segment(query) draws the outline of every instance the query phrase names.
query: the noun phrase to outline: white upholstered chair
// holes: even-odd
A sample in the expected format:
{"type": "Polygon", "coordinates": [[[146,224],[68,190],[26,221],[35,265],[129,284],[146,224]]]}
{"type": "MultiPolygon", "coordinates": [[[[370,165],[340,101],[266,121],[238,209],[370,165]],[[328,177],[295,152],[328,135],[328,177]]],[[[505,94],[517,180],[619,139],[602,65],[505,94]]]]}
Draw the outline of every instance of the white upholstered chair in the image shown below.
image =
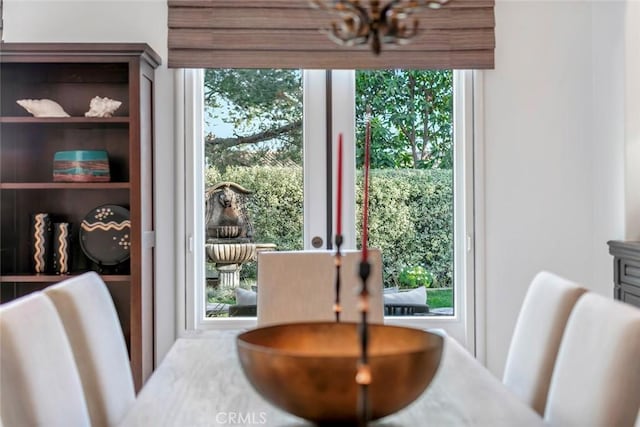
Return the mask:
{"type": "MultiPolygon", "coordinates": [[[[335,294],[335,274],[334,253],[330,251],[277,251],[258,253],[258,265],[257,320],[259,326],[282,323],[308,321],[335,321],[333,309],[335,294]]],[[[341,321],[359,321],[360,315],[357,309],[358,294],[361,284],[358,274],[361,255],[359,251],[350,250],[343,253],[341,272],[341,288],[340,297],[342,309],[341,321]]],[[[382,274],[382,259],[379,249],[370,249],[368,259],[371,264],[371,271],[368,282],[370,297],[369,319],[373,323],[383,323],[382,274]]]]}
{"type": "Polygon", "coordinates": [[[0,306],[0,418],[4,427],[21,426],[89,426],[90,422],[82,387],[70,345],[59,317],[51,301],[39,291],[0,306]]]}
{"type": "Polygon", "coordinates": [[[553,426],[632,427],[636,421],[640,404],[640,310],[631,306],[594,293],[589,293],[580,298],[570,316],[561,344],[552,378],[544,416],[545,422],[553,426]]]}
{"type": "Polygon", "coordinates": [[[541,415],[544,411],[550,382],[562,336],[571,311],[579,298],[586,292],[585,288],[549,272],[542,272],[537,274],[531,283],[524,300],[518,317],[508,353],[503,382],[511,391],[541,415]]]}
{"type": "Polygon", "coordinates": [[[45,289],[44,293],[53,301],[66,330],[77,364],[93,427],[112,426],[118,424],[122,419],[136,398],[127,350],[115,307],[107,287],[98,274],[91,272],[71,278],[45,289]]]}

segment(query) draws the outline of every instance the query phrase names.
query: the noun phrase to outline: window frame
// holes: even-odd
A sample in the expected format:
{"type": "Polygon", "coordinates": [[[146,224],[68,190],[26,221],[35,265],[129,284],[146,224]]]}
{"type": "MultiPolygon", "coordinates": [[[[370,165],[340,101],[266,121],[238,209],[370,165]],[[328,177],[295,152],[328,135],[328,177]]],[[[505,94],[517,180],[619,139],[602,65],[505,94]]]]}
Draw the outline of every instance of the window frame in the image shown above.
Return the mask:
{"type": "MultiPolygon", "coordinates": [[[[462,280],[454,292],[455,316],[429,317],[386,317],[384,323],[422,328],[456,329],[450,333],[469,349],[484,359],[484,314],[482,302],[484,298],[484,283],[479,261],[483,255],[476,243],[479,233],[483,234],[483,155],[481,117],[482,108],[481,71],[454,70],[454,206],[454,280],[462,280]]],[[[176,203],[176,229],[178,242],[184,242],[184,246],[176,249],[177,275],[182,278],[176,288],[177,331],[179,335],[210,329],[240,329],[256,327],[256,318],[205,318],[204,286],[195,286],[205,281],[204,233],[195,233],[196,225],[204,222],[204,199],[196,195],[204,194],[203,165],[204,148],[202,143],[204,98],[203,91],[204,71],[196,69],[182,69],[176,71],[176,97],[178,105],[176,119],[176,162],[177,166],[176,199],[185,203],[176,203]]],[[[324,166],[326,129],[310,118],[326,114],[324,87],[311,88],[306,79],[313,73],[324,74],[324,70],[305,70],[303,75],[305,100],[314,99],[304,114],[305,156],[304,185],[306,195],[310,191],[326,194],[326,180],[310,181],[307,169],[312,158],[314,164],[324,166]],[[317,98],[318,94],[323,95],[322,102],[317,98]]],[[[337,141],[337,129],[341,129],[345,136],[345,163],[353,162],[355,145],[352,139],[355,132],[345,122],[346,112],[355,113],[355,101],[350,105],[332,96],[333,141],[337,141]]],[[[326,218],[309,220],[307,212],[327,212],[317,207],[327,201],[305,197],[305,223],[303,232],[305,248],[311,250],[311,236],[326,236],[326,218]]],[[[352,229],[352,240],[345,236],[345,248],[355,248],[355,189],[345,185],[345,234],[352,229]]],[[[349,87],[350,70],[333,71],[332,84],[334,93],[349,87]]],[[[355,181],[355,171],[345,171],[345,184],[355,181]]],[[[331,198],[335,192],[334,181],[331,198]]]]}

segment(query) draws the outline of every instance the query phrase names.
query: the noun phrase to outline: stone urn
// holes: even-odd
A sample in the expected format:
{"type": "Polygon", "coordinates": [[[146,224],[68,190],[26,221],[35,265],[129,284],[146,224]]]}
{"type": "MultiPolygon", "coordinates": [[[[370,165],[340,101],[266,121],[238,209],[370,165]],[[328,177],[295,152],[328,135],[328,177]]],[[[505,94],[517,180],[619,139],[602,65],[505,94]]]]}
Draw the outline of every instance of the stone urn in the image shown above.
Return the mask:
{"type": "Polygon", "coordinates": [[[219,274],[219,285],[220,289],[234,289],[238,287],[240,283],[240,272],[244,263],[257,260],[257,252],[268,250],[275,250],[276,244],[252,243],[206,243],[205,248],[208,261],[215,263],[215,267],[219,274]]]}
{"type": "Polygon", "coordinates": [[[246,213],[246,199],[252,192],[233,182],[221,182],[208,189],[205,194],[205,217],[207,237],[205,248],[208,262],[214,263],[219,275],[219,288],[224,289],[236,289],[240,284],[240,272],[244,263],[256,260],[258,251],[267,250],[275,250],[275,244],[254,243],[252,225],[246,213]]]}

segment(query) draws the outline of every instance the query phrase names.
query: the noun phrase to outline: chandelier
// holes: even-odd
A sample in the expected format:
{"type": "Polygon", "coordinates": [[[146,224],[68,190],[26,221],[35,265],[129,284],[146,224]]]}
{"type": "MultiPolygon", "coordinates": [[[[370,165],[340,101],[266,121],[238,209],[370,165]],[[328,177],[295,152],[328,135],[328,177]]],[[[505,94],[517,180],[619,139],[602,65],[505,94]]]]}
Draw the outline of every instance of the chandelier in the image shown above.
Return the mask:
{"type": "Polygon", "coordinates": [[[309,0],[312,6],[328,11],[331,15],[336,15],[339,21],[332,22],[332,27],[329,31],[329,37],[337,43],[343,45],[352,46],[370,43],[373,53],[377,55],[381,52],[381,44],[407,44],[418,32],[418,20],[412,15],[423,8],[438,9],[450,0],[392,0],[386,1],[370,0],[367,7],[364,0],[309,0]]]}

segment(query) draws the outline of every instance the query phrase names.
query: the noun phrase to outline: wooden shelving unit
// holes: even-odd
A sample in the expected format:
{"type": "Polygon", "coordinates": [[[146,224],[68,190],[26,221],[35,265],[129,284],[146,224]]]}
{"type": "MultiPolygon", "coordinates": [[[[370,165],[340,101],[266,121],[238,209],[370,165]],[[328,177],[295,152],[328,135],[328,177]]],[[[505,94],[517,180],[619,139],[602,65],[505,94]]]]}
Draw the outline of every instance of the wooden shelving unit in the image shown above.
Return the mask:
{"type": "MultiPolygon", "coordinates": [[[[70,275],[66,275],[30,274],[26,274],[22,275],[8,275],[0,276],[0,282],[5,283],[44,283],[49,284],[56,283],[71,277],[70,275]]],[[[129,282],[131,278],[129,275],[106,275],[104,274],[100,276],[106,283],[117,282],[129,282]]]]}
{"type": "Polygon", "coordinates": [[[140,388],[153,369],[153,258],[153,111],[154,71],[161,59],[146,44],[87,43],[1,43],[0,48],[0,221],[0,302],[5,302],[63,280],[69,276],[50,274],[34,274],[30,234],[30,216],[38,212],[48,212],[55,221],[72,223],[71,275],[91,270],[99,271],[111,291],[128,345],[136,388],[140,388]],[[130,210],[131,243],[129,260],[116,266],[98,266],[88,259],[80,248],[78,230],[84,216],[93,209],[104,204],[120,205],[130,210]],[[108,151],[110,167],[111,182],[53,182],[53,156],[58,150],[94,150],[108,151]],[[15,102],[19,99],[51,99],[60,104],[71,117],[51,118],[33,117],[15,102]],[[112,118],[89,118],[84,116],[94,95],[123,101],[112,118]]]}
{"type": "Polygon", "coordinates": [[[98,190],[121,189],[129,189],[131,185],[127,182],[117,183],[67,183],[57,182],[53,183],[36,182],[32,183],[0,183],[0,189],[12,190],[48,190],[52,189],[67,190],[78,190],[87,189],[98,190]]]}
{"type": "Polygon", "coordinates": [[[129,117],[98,118],[78,117],[49,118],[31,117],[22,117],[18,116],[16,117],[0,117],[0,123],[5,124],[86,124],[91,126],[102,125],[127,124],[129,123],[129,117]]]}

